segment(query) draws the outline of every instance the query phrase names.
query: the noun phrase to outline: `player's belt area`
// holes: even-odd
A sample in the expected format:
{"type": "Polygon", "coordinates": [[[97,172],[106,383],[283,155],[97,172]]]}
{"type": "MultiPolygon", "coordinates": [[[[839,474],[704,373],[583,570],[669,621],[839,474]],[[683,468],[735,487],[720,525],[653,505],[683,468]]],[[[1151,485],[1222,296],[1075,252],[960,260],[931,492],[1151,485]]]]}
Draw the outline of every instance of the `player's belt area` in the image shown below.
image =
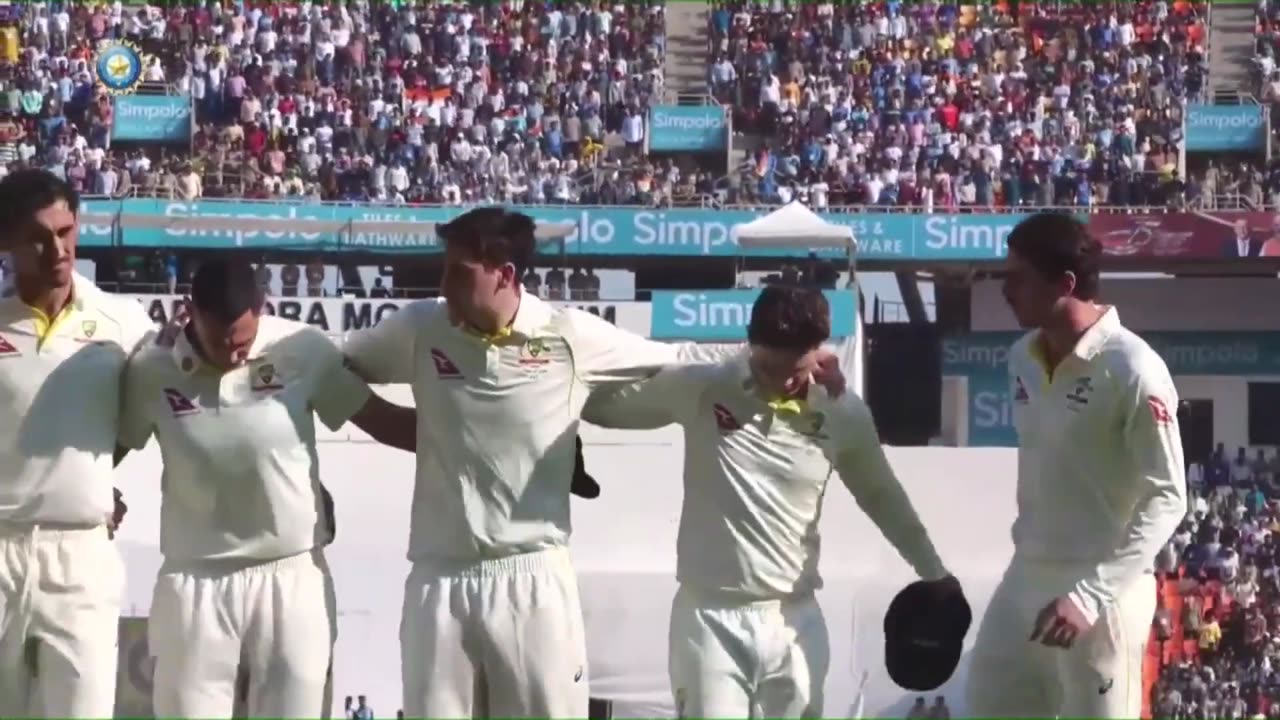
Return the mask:
{"type": "Polygon", "coordinates": [[[0,521],[0,538],[22,536],[42,533],[87,532],[105,528],[105,524],[48,522],[30,523],[0,521]]]}

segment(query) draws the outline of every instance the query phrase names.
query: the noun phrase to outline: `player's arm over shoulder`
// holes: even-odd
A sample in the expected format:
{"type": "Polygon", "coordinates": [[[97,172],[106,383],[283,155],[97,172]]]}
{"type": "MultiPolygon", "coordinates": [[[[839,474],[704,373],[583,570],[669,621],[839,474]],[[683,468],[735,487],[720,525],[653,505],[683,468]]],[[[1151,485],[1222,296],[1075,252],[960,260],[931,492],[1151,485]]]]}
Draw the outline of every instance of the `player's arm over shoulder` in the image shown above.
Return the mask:
{"type": "Polygon", "coordinates": [[[342,352],[359,375],[372,383],[381,384],[408,383],[412,381],[415,364],[414,354],[418,334],[429,330],[433,324],[443,320],[446,310],[442,299],[431,299],[412,302],[384,319],[373,327],[349,332],[341,341],[342,352]]]}
{"type": "Polygon", "coordinates": [[[570,344],[577,374],[582,381],[592,386],[614,383],[629,383],[648,378],[664,367],[678,363],[716,363],[741,349],[742,345],[729,345],[686,343],[668,343],[649,339],[618,327],[594,314],[574,308],[567,308],[561,311],[565,337],[570,344]]]}
{"type": "Polygon", "coordinates": [[[117,443],[124,451],[144,448],[155,430],[155,403],[162,400],[162,387],[158,384],[167,367],[174,362],[170,349],[144,343],[130,358],[124,372],[120,397],[120,411],[117,443]]]}
{"type": "Polygon", "coordinates": [[[838,398],[815,404],[815,408],[830,415],[824,424],[831,439],[829,456],[834,467],[860,507],[877,526],[885,537],[923,579],[941,579],[949,574],[938,555],[907,494],[889,463],[880,440],[871,411],[864,401],[855,394],[846,392],[838,398]]]}
{"type": "Polygon", "coordinates": [[[617,429],[653,429],[684,420],[693,413],[703,392],[721,366],[708,364],[673,364],[667,366],[650,378],[626,385],[601,389],[591,394],[582,414],[583,419],[598,426],[617,429]]]}
{"type": "Polygon", "coordinates": [[[95,288],[96,302],[100,313],[116,325],[119,329],[122,347],[126,353],[134,353],[153,343],[158,335],[160,327],[150,316],[144,306],[132,298],[121,296],[113,296],[95,288]]]}

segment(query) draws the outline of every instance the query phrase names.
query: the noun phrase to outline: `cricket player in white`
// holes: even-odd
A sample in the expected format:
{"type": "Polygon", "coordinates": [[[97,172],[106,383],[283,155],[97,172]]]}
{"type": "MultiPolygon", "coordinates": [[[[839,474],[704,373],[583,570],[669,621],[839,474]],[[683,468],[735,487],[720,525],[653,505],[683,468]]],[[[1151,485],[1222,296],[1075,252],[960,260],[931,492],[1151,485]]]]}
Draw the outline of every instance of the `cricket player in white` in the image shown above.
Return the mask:
{"type": "Polygon", "coordinates": [[[587,662],[578,589],[568,553],[570,485],[575,465],[575,441],[580,412],[592,390],[636,381],[679,359],[680,348],[634,336],[587,312],[556,308],[521,290],[520,279],[535,255],[533,219],[493,207],[466,213],[438,230],[445,243],[444,301],[411,303],[373,328],[356,332],[347,338],[346,353],[361,376],[374,383],[411,383],[418,411],[418,458],[409,553],[413,568],[407,580],[401,630],[404,712],[411,717],[586,717],[588,709],[587,662]]]}
{"type": "Polygon", "coordinates": [[[1020,324],[1035,329],[1012,347],[1009,362],[1011,394],[1019,440],[1017,518],[1013,527],[1014,557],[994,595],[980,627],[970,671],[968,715],[975,717],[1050,717],[1137,718],[1141,713],[1143,655],[1156,605],[1155,559],[1187,512],[1182,448],[1176,419],[1177,395],[1165,363],[1144,341],[1121,325],[1116,309],[1096,304],[1101,247],[1081,223],[1069,215],[1043,214],[1026,219],[1010,234],[1005,294],[1020,324]]]}
{"type": "Polygon", "coordinates": [[[191,321],[173,346],[143,349],[128,366],[120,443],[139,450],[155,435],[162,455],[161,549],[164,559],[154,591],[148,639],[156,664],[153,702],[157,717],[231,717],[236,700],[237,671],[243,665],[249,679],[245,707],[250,717],[328,717],[324,699],[336,629],[335,589],[321,548],[332,540],[332,519],[325,505],[316,446],[314,416],[335,430],[350,420],[382,442],[413,451],[414,411],[387,405],[345,367],[343,355],[327,336],[305,324],[262,314],[263,299],[253,268],[247,262],[215,260],[204,263],[193,279],[191,321]]]}
{"type": "Polygon", "coordinates": [[[0,238],[12,256],[12,288],[0,301],[0,535],[0,717],[111,717],[115,699],[118,624],[125,576],[122,561],[109,536],[109,518],[114,513],[112,468],[117,436],[121,377],[128,357],[156,329],[138,303],[110,296],[73,271],[78,232],[78,200],[73,190],[59,179],[41,170],[22,170],[0,179],[0,238]]]}
{"type": "Polygon", "coordinates": [[[714,364],[676,366],[621,392],[596,394],[583,412],[585,421],[612,428],[653,428],[676,422],[685,432],[684,499],[678,538],[678,591],[673,604],[669,638],[669,673],[679,718],[821,717],[830,650],[826,623],[813,595],[820,587],[818,521],[827,483],[834,471],[875,524],[921,577],[960,590],[941,562],[910,501],[887,461],[868,407],[852,392],[833,397],[810,382],[817,350],[830,334],[829,306],[820,289],[769,287],[756,300],[749,327],[750,347],[714,364]]]}

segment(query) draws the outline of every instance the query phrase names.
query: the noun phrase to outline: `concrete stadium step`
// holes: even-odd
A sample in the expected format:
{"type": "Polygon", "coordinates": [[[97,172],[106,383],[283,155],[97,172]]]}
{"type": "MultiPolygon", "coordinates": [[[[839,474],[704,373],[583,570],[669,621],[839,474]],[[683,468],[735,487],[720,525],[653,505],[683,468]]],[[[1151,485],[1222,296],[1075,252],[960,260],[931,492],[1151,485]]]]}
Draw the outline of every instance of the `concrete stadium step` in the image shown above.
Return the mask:
{"type": "Polygon", "coordinates": [[[1253,94],[1254,90],[1253,61],[1255,45],[1254,4],[1243,5],[1215,3],[1212,8],[1209,31],[1209,69],[1208,88],[1211,93],[1225,92],[1253,94]]]}
{"type": "Polygon", "coordinates": [[[695,0],[690,2],[668,2],[666,6],[666,30],[667,46],[664,70],[666,91],[670,94],[690,94],[706,92],[707,53],[708,34],[707,29],[710,7],[708,2],[695,0]]]}

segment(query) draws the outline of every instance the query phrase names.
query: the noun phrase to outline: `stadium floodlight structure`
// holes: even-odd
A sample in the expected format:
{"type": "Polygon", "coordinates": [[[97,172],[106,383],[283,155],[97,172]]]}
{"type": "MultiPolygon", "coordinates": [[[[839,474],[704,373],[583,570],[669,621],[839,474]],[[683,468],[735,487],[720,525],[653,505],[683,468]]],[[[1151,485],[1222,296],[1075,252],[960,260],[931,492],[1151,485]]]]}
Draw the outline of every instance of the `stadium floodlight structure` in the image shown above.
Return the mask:
{"type": "MultiPolygon", "coordinates": [[[[353,240],[358,236],[408,237],[433,234],[439,221],[346,220],[342,221],[305,218],[273,218],[206,215],[194,216],[173,216],[130,213],[85,213],[81,214],[81,223],[112,227],[116,245],[122,244],[123,234],[132,229],[145,229],[167,231],[177,235],[227,233],[257,233],[274,235],[280,238],[303,235],[332,237],[332,243],[300,241],[295,249],[287,243],[274,242],[260,249],[315,250],[345,248],[377,252],[380,248],[353,240]]],[[[572,223],[538,223],[534,234],[542,247],[552,244],[563,258],[567,253],[567,239],[575,233],[577,226],[572,223]]],[[[417,246],[400,249],[405,253],[422,247],[417,246]]]]}

